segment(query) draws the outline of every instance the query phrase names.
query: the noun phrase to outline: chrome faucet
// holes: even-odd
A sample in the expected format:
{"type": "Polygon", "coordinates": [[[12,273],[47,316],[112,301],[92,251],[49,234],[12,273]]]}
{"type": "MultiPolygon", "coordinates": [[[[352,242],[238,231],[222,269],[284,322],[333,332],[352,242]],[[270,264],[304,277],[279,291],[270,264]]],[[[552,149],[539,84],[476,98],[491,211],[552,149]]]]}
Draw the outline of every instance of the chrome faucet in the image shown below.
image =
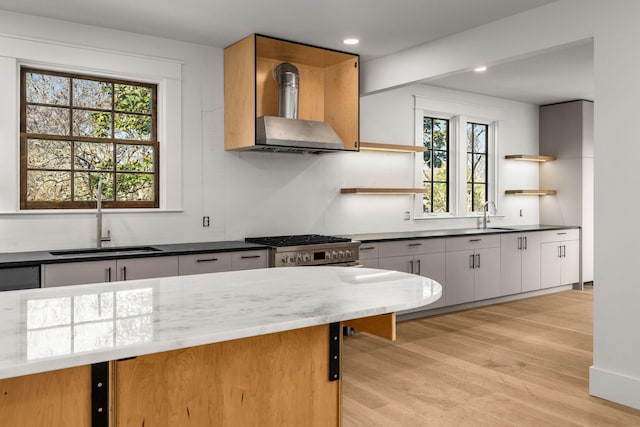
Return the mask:
{"type": "Polygon", "coordinates": [[[487,223],[491,222],[488,210],[489,212],[489,205],[493,205],[494,211],[494,215],[497,214],[497,208],[494,202],[492,201],[486,201],[483,205],[483,214],[482,225],[482,229],[487,229],[487,223]]]}
{"type": "Polygon", "coordinates": [[[102,233],[102,182],[100,181],[98,182],[97,197],[97,208],[96,217],[97,221],[96,228],[96,248],[101,250],[102,246],[102,242],[107,242],[111,240],[110,235],[110,230],[107,230],[107,234],[105,237],[102,233]]]}

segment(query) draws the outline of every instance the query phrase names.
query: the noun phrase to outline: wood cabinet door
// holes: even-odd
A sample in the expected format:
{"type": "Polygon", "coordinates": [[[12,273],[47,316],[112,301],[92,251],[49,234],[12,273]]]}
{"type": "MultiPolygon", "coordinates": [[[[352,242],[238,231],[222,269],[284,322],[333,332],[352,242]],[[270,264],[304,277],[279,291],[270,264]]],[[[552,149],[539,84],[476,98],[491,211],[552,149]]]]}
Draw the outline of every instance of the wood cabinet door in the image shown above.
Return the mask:
{"type": "Polygon", "coordinates": [[[474,251],[467,251],[446,252],[446,297],[445,302],[447,306],[470,302],[474,300],[474,274],[475,270],[472,267],[474,251]]]}
{"type": "Polygon", "coordinates": [[[76,262],[56,264],[44,264],[42,270],[42,287],[48,287],[108,282],[116,280],[116,260],[103,260],[101,261],[94,261],[76,262]]]}
{"type": "Polygon", "coordinates": [[[524,249],[522,252],[522,292],[537,290],[541,288],[541,262],[540,233],[530,233],[524,235],[524,249]]]}
{"type": "Polygon", "coordinates": [[[560,256],[561,244],[557,242],[551,242],[549,243],[542,243],[540,246],[541,254],[541,288],[547,288],[561,285],[560,284],[561,260],[560,256]]]}
{"type": "Polygon", "coordinates": [[[524,237],[520,234],[506,234],[501,236],[501,278],[500,295],[509,295],[522,292],[523,270],[522,272],[523,242],[524,237]]]}
{"type": "Polygon", "coordinates": [[[580,246],[578,241],[568,241],[563,243],[563,256],[561,259],[561,271],[560,276],[561,280],[561,284],[569,284],[578,283],[580,280],[579,264],[580,260],[579,256],[580,246]]]}
{"type": "Polygon", "coordinates": [[[498,297],[501,291],[500,280],[500,248],[488,248],[475,250],[476,258],[474,289],[474,294],[475,300],[481,300],[498,297]]]}
{"type": "Polygon", "coordinates": [[[130,280],[152,278],[178,276],[178,256],[165,256],[163,257],[135,258],[136,259],[122,259],[117,261],[117,274],[118,280],[130,280]]]}

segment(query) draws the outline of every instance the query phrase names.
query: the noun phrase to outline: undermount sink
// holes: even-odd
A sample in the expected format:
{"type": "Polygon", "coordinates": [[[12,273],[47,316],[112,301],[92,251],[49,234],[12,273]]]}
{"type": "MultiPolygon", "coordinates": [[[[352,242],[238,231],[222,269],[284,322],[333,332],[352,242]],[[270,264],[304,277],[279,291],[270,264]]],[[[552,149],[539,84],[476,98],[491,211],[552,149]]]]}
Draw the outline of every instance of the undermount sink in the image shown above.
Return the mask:
{"type": "Polygon", "coordinates": [[[49,253],[54,256],[71,257],[81,257],[101,255],[110,255],[114,256],[119,255],[131,255],[158,252],[162,250],[153,247],[145,246],[141,246],[139,247],[117,247],[96,249],[98,248],[90,249],[67,250],[59,251],[50,251],[49,253]]]}

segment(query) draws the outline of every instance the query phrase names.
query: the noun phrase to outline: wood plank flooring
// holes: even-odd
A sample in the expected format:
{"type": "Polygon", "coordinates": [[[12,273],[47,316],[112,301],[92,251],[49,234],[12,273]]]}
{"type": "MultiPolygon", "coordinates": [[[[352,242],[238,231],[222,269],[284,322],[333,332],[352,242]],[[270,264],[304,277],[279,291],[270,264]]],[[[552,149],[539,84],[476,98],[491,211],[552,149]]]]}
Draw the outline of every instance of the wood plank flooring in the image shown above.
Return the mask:
{"type": "Polygon", "coordinates": [[[370,426],[563,426],[640,426],[640,411],[588,396],[588,369],[592,362],[592,321],[593,294],[588,287],[586,291],[569,291],[399,323],[396,343],[391,343],[362,333],[345,339],[343,365],[343,427],[370,426]]]}

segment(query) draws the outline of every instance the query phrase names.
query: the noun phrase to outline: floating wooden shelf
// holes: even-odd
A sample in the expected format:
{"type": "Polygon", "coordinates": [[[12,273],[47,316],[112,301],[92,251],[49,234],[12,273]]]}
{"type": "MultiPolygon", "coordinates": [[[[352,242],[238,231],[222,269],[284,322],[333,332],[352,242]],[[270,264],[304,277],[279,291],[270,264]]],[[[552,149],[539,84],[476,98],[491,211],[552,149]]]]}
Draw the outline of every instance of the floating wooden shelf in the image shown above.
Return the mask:
{"type": "Polygon", "coordinates": [[[552,156],[532,155],[526,155],[519,154],[515,155],[507,155],[506,154],[505,159],[514,160],[529,161],[534,162],[543,162],[556,160],[556,157],[552,156]]]}
{"type": "Polygon", "coordinates": [[[558,191],[554,190],[506,190],[505,193],[507,195],[518,195],[533,196],[552,195],[556,195],[558,191]]]}
{"type": "Polygon", "coordinates": [[[390,144],[377,143],[369,142],[360,142],[360,151],[378,151],[389,152],[412,153],[423,152],[427,151],[427,147],[421,146],[390,144]]]}
{"type": "Polygon", "coordinates": [[[418,194],[425,193],[428,191],[423,188],[341,188],[341,194],[418,194]]]}

